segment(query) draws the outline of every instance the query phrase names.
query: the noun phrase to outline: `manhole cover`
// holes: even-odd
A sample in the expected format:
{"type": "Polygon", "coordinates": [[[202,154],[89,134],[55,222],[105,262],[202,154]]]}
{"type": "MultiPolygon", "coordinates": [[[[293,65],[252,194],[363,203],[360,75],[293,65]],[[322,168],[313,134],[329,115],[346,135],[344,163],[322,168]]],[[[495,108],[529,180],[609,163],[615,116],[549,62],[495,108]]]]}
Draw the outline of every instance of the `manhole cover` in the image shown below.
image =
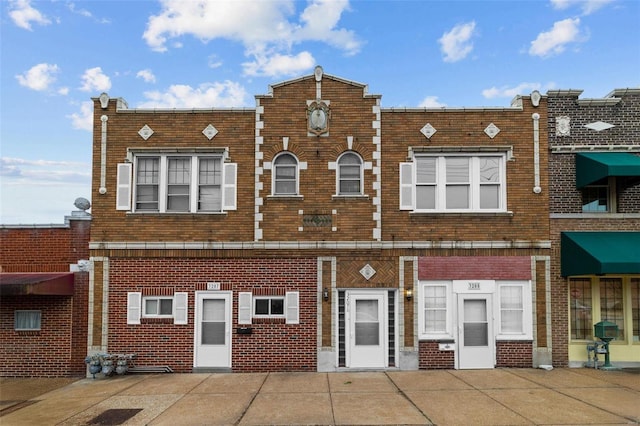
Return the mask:
{"type": "Polygon", "coordinates": [[[139,412],[143,409],[110,409],[105,411],[91,420],[87,425],[102,425],[106,426],[116,425],[120,425],[122,424],[137,414],[139,412]]]}

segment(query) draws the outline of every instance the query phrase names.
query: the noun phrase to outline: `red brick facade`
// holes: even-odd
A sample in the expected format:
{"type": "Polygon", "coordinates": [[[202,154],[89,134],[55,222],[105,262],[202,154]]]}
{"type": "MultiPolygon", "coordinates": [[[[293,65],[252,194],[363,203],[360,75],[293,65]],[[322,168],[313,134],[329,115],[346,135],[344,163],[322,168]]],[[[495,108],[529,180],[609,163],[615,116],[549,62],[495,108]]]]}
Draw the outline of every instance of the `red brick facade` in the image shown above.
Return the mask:
{"type": "MultiPolygon", "coordinates": [[[[84,361],[86,354],[89,272],[75,272],[74,277],[74,296],[44,295],[3,295],[0,311],[0,376],[19,377],[51,377],[84,376],[86,368],[84,361]],[[41,310],[41,331],[14,331],[14,310],[41,310]]],[[[80,219],[70,217],[66,226],[3,226],[0,230],[0,260],[3,273],[30,272],[69,272],[71,264],[77,264],[79,260],[89,260],[88,249],[90,222],[85,216],[80,219]]]]}

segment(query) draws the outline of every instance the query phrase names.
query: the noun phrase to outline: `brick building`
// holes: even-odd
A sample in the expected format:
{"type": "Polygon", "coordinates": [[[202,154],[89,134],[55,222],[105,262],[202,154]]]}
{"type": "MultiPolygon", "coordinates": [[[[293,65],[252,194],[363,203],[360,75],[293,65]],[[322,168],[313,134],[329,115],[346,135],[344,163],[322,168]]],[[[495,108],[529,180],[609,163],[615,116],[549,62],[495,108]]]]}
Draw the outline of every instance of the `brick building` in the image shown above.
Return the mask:
{"type": "Polygon", "coordinates": [[[94,134],[88,351],[137,353],[137,366],[169,366],[175,371],[334,371],[339,369],[390,368],[406,369],[523,367],[552,363],[552,333],[551,250],[549,220],[547,98],[537,93],[517,97],[509,108],[381,109],[381,96],[369,94],[365,85],[327,74],[318,66],[313,74],[271,86],[268,94],[256,96],[256,108],[238,109],[151,110],[129,109],[124,100],[103,94],[94,100],[94,134]]]}
{"type": "Polygon", "coordinates": [[[82,211],[76,211],[70,216],[66,216],[64,225],[0,225],[0,360],[0,376],[27,377],[51,377],[84,376],[86,368],[85,363],[87,338],[88,287],[89,275],[88,268],[89,250],[90,216],[82,211]]]}
{"type": "Polygon", "coordinates": [[[594,324],[604,320],[617,324],[620,333],[610,346],[612,363],[619,366],[640,364],[640,113],[640,89],[619,89],[600,99],[578,99],[582,91],[562,90],[548,92],[548,119],[550,155],[549,172],[553,179],[550,185],[550,204],[552,255],[551,277],[553,324],[553,360],[556,365],[582,366],[588,359],[587,345],[594,341],[594,324]]]}

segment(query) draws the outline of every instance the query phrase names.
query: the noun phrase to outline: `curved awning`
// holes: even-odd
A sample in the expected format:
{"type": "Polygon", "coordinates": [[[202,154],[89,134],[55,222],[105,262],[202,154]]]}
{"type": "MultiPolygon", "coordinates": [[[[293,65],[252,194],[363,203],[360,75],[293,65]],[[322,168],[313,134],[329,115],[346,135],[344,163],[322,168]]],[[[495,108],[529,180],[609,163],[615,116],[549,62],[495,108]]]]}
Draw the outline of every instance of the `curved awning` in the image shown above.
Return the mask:
{"type": "Polygon", "coordinates": [[[561,232],[561,276],[616,274],[640,274],[640,232],[597,232],[561,232]]]}
{"type": "Polygon", "coordinates": [[[576,187],[579,189],[599,181],[610,176],[640,176],[640,156],[634,155],[629,153],[613,152],[585,152],[583,153],[576,153],[575,161],[576,171],[576,187]]]}
{"type": "Polygon", "coordinates": [[[58,295],[69,296],[74,294],[74,273],[0,273],[0,295],[4,296],[27,295],[58,295]]]}

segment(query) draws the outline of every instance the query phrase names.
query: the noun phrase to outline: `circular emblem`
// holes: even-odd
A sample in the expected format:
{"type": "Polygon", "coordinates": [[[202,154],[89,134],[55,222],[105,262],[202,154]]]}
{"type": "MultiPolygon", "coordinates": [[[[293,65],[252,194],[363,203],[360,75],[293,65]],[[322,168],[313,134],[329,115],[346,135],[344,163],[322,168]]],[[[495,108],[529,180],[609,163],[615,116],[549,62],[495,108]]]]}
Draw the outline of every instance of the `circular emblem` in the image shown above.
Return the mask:
{"type": "Polygon", "coordinates": [[[308,131],[317,135],[319,135],[327,132],[329,123],[330,113],[328,106],[323,102],[313,102],[308,108],[307,112],[308,116],[308,131]]]}

